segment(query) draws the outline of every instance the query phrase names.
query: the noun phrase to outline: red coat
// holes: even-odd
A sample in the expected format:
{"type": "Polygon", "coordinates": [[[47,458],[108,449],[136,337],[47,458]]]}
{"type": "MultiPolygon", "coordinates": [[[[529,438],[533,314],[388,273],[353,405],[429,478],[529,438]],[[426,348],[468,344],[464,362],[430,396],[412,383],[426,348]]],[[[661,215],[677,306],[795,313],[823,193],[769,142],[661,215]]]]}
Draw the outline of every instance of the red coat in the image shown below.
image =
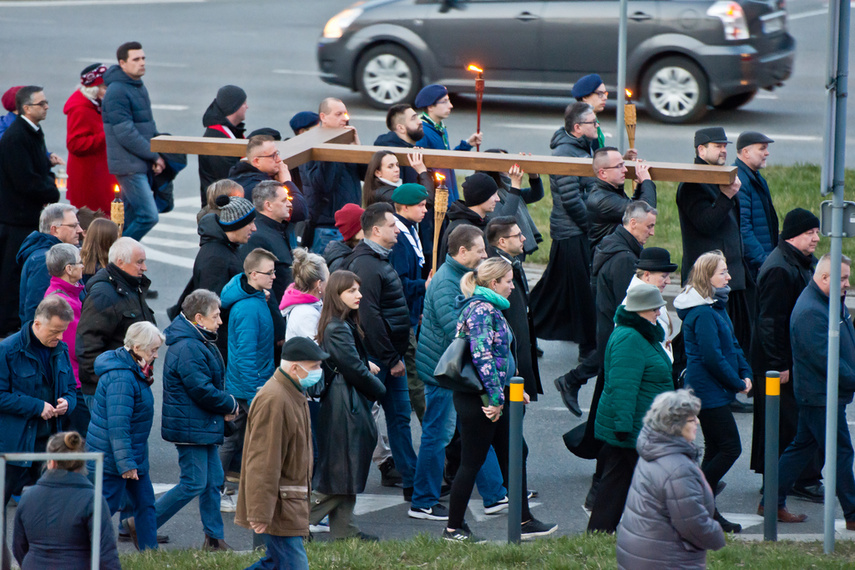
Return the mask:
{"type": "Polygon", "coordinates": [[[75,91],[69,98],[62,111],[67,115],[67,147],[69,152],[67,164],[67,196],[70,203],[78,208],[86,206],[93,210],[100,210],[110,216],[110,204],[114,197],[115,177],[108,172],[105,135],[100,109],[79,91],[75,91]]]}

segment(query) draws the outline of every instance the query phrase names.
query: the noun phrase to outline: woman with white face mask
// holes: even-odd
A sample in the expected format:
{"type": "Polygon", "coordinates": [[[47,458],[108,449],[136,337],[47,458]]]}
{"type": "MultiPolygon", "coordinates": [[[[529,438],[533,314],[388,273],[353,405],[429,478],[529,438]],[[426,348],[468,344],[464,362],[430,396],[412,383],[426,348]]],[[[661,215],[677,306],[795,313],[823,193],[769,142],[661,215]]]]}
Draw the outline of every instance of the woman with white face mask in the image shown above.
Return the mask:
{"type": "Polygon", "coordinates": [[[364,334],[360,327],[358,311],[361,298],[359,278],[353,272],[340,270],[332,273],[327,284],[323,307],[318,325],[317,343],[331,356],[324,363],[326,385],[323,389],[315,438],[318,444],[318,460],[315,466],[312,484],[313,491],[310,524],[317,525],[324,516],[329,515],[330,531],[333,539],[356,537],[369,540],[377,538],[362,533],[353,521],[353,512],[357,494],[364,491],[377,438],[376,426],[371,414],[372,403],[385,395],[385,386],[377,377],[378,367],[369,361],[362,341],[364,334]]]}

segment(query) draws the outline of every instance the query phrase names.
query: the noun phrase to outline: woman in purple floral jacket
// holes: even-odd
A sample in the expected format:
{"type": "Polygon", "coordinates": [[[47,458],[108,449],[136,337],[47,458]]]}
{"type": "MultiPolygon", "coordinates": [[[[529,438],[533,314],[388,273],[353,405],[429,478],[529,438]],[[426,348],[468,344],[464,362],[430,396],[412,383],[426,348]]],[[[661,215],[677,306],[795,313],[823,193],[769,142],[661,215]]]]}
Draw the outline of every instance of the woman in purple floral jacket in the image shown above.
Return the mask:
{"type": "MultiPolygon", "coordinates": [[[[450,497],[448,525],[442,537],[452,541],[472,541],[472,535],[464,517],[476,477],[492,444],[496,453],[506,484],[508,477],[509,422],[502,411],[509,383],[516,370],[512,347],[512,333],[501,311],[510,307],[508,298],[514,287],[512,265],[500,258],[492,258],[485,261],[473,271],[465,274],[461,280],[461,288],[464,298],[457,327],[457,337],[469,339],[473,363],[485,390],[480,394],[454,391],[453,397],[461,438],[461,464],[454,479],[450,497]]],[[[521,533],[523,539],[551,534],[558,527],[545,524],[532,517],[528,507],[526,477],[523,471],[521,533]]]]}

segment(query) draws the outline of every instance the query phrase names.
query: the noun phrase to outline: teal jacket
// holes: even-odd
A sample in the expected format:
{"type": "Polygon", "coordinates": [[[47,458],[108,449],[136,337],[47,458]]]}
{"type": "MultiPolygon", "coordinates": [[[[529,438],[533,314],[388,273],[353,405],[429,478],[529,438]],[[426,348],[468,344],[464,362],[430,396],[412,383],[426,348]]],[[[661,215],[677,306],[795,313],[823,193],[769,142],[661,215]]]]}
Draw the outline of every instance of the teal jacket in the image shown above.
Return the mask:
{"type": "Polygon", "coordinates": [[[661,344],[665,333],[659,325],[650,322],[634,313],[628,312],[622,304],[618,308],[614,319],[616,326],[609,339],[605,353],[605,381],[602,395],[598,405],[595,423],[595,437],[615,447],[635,449],[637,438],[643,424],[643,418],[655,397],[660,393],[674,389],[671,362],[661,344]]]}
{"type": "Polygon", "coordinates": [[[263,291],[255,291],[251,293],[246,290],[246,277],[243,272],[234,276],[221,291],[222,308],[229,311],[228,342],[228,359],[226,375],[226,390],[236,398],[251,402],[257,390],[273,375],[276,364],[272,357],[270,347],[273,341],[274,330],[272,317],[263,291]]]}

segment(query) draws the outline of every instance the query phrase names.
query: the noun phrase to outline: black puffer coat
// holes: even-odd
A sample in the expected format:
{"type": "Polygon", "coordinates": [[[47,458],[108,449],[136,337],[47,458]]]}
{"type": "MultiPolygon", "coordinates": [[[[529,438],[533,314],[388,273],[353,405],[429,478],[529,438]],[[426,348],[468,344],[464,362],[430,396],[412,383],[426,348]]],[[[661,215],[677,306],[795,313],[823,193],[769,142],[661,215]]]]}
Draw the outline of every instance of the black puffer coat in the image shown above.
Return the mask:
{"type": "Polygon", "coordinates": [[[595,251],[592,264],[592,279],[596,288],[597,334],[597,348],[603,357],[608,340],[614,328],[614,318],[617,308],[626,296],[626,291],[635,273],[637,263],[643,247],[623,226],[619,226],[614,233],[606,237],[595,251]]]}
{"type": "Polygon", "coordinates": [[[697,463],[700,450],[681,436],[667,435],[644,426],[638,438],[636,448],[639,455],[617,536],[617,560],[619,569],[636,570],[660,570],[664,568],[706,569],[706,550],[718,550],[726,545],[721,525],[713,519],[715,508],[714,496],[697,463]]]}
{"type": "Polygon", "coordinates": [[[641,200],[647,202],[651,207],[656,208],[656,187],[652,181],[647,180],[639,184],[631,199],[626,195],[624,189],[616,187],[605,181],[597,179],[594,189],[589,196],[587,202],[587,209],[589,221],[589,241],[592,248],[596,247],[604,238],[614,232],[616,228],[622,224],[622,219],[627,207],[632,201],[641,200]]]}
{"type": "MultiPolygon", "coordinates": [[[[202,137],[215,138],[228,139],[233,138],[244,139],[245,125],[242,121],[237,125],[231,124],[215,99],[208,107],[203,116],[202,123],[206,129],[202,137]],[[231,133],[234,137],[229,137],[227,133],[231,133]]],[[[207,188],[211,183],[228,177],[230,169],[240,160],[236,157],[200,155],[198,161],[199,166],[200,188],[203,199],[203,208],[206,202],[206,194],[207,188]]]]}
{"type": "MultiPolygon", "coordinates": [[[[550,216],[550,234],[553,241],[565,239],[584,234],[588,231],[588,217],[585,204],[585,198],[593,188],[596,178],[580,176],[562,176],[550,175],[550,184],[553,203],[553,207],[550,216]]],[[[555,132],[550,143],[553,156],[581,158],[592,158],[591,142],[585,137],[577,138],[567,133],[562,127],[555,132]]]]}
{"type": "Polygon", "coordinates": [[[446,257],[448,244],[448,238],[451,233],[457,226],[466,224],[474,226],[484,231],[488,222],[487,218],[481,218],[477,213],[466,206],[462,200],[459,200],[450,204],[444,222],[445,226],[442,230],[437,257],[437,266],[441,265],[444,261],[446,257]]]}
{"type": "Polygon", "coordinates": [[[337,270],[346,269],[345,261],[352,253],[354,250],[342,241],[330,241],[326,247],[323,256],[331,273],[337,270]]]}
{"type": "Polygon", "coordinates": [[[369,356],[379,364],[392,368],[400,361],[408,346],[410,327],[409,311],[400,277],[388,260],[388,256],[382,256],[376,252],[363,241],[356,246],[351,254],[345,261],[344,267],[360,276],[362,298],[359,308],[360,319],[363,329],[370,332],[365,338],[369,356]]]}
{"type": "Polygon", "coordinates": [[[372,403],[385,395],[385,385],[369,371],[367,354],[359,334],[352,322],[333,318],[323,332],[322,348],[331,355],[324,364],[325,378],[330,382],[321,401],[317,429],[315,435],[318,446],[318,460],[314,470],[312,487],[323,494],[342,494],[351,495],[363,492],[371,465],[373,452],[377,442],[376,425],[371,414],[372,403]]]}

